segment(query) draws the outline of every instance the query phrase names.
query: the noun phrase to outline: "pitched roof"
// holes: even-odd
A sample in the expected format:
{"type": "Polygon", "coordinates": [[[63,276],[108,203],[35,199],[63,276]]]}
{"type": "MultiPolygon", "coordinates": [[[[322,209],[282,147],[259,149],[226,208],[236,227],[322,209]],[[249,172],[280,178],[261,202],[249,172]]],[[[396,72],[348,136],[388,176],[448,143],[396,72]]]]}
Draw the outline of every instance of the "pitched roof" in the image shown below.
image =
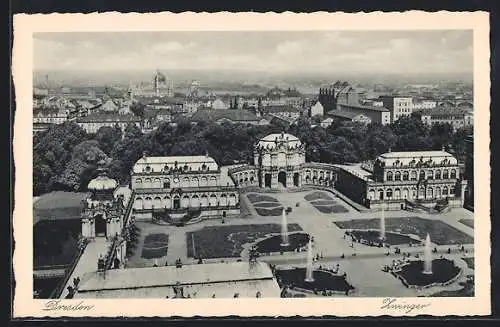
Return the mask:
{"type": "Polygon", "coordinates": [[[361,115],[363,114],[359,113],[355,113],[346,111],[338,110],[332,110],[328,112],[327,115],[337,117],[352,119],[361,115]]]}
{"type": "Polygon", "coordinates": [[[358,104],[338,104],[338,106],[347,108],[351,108],[364,110],[368,110],[384,112],[388,112],[389,111],[386,107],[369,106],[358,104]]]}
{"type": "Polygon", "coordinates": [[[92,113],[86,116],[77,118],[76,122],[79,123],[105,122],[140,122],[142,118],[129,114],[122,114],[124,115],[117,114],[113,114],[98,112],[92,113]]]}
{"type": "Polygon", "coordinates": [[[233,110],[227,109],[229,110],[205,109],[199,109],[192,115],[191,120],[194,121],[217,121],[221,119],[226,119],[237,122],[240,121],[257,121],[260,119],[256,115],[251,112],[247,110],[233,110]]]}
{"type": "Polygon", "coordinates": [[[270,106],[266,106],[262,108],[263,111],[267,113],[286,112],[299,112],[300,110],[294,107],[287,105],[274,105],[270,106]]]}

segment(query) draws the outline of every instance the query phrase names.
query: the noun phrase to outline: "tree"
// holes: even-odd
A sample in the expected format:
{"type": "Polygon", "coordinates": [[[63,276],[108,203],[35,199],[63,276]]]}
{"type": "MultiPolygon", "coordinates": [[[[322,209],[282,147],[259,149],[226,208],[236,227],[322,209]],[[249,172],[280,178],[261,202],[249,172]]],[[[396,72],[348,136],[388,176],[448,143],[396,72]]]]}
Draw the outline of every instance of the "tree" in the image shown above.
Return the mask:
{"type": "Polygon", "coordinates": [[[397,150],[406,151],[423,151],[430,150],[432,146],[431,140],[428,137],[428,128],[417,116],[410,116],[408,117],[401,117],[395,122],[391,124],[391,128],[397,137],[396,146],[395,146],[397,150]]]}
{"type": "Polygon", "coordinates": [[[444,146],[448,146],[452,140],[453,134],[453,128],[450,124],[446,123],[437,123],[432,125],[429,134],[430,139],[432,143],[432,148],[435,150],[441,150],[444,146]]]}
{"type": "Polygon", "coordinates": [[[49,130],[33,138],[33,178],[34,194],[40,194],[43,192],[49,192],[57,189],[60,175],[64,170],[72,155],[73,148],[88,137],[85,131],[74,122],[68,121],[65,123],[51,127],[49,130]]]}
{"type": "Polygon", "coordinates": [[[59,180],[59,183],[64,186],[65,189],[74,191],[85,190],[88,183],[93,177],[99,161],[108,159],[106,155],[99,147],[99,143],[94,140],[87,140],[89,141],[84,141],[77,145],[73,150],[71,160],[67,165],[62,174],[59,180]]]}
{"type": "Polygon", "coordinates": [[[108,155],[110,155],[117,142],[121,140],[122,136],[122,132],[121,128],[116,124],[115,127],[111,127],[107,126],[102,127],[96,132],[95,138],[99,144],[100,149],[101,149],[108,155]]]}
{"type": "Polygon", "coordinates": [[[139,102],[135,102],[130,105],[130,110],[135,116],[143,118],[145,114],[145,105],[139,102]]]}

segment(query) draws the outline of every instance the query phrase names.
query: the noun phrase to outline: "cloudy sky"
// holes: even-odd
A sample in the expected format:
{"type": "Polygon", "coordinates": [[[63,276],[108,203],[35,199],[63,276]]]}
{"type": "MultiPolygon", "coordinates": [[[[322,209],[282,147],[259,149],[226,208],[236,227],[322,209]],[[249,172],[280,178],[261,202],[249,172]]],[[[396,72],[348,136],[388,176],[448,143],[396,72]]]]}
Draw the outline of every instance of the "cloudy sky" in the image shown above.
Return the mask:
{"type": "Polygon", "coordinates": [[[316,72],[335,71],[339,72],[396,73],[400,72],[415,73],[427,73],[472,72],[472,31],[436,31],[400,32],[344,31],[338,32],[314,31],[312,32],[148,32],[96,33],[46,33],[36,34],[34,38],[34,69],[65,70],[193,69],[200,70],[234,69],[251,71],[286,72],[299,71],[316,72]]]}

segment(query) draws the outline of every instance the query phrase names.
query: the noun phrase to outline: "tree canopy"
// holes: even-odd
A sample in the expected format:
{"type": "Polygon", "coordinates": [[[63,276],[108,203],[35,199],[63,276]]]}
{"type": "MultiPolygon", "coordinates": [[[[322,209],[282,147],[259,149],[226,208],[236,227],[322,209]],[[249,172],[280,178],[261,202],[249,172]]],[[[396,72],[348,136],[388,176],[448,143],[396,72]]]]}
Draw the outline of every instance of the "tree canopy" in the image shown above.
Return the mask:
{"type": "Polygon", "coordinates": [[[33,171],[34,193],[39,194],[56,190],[75,190],[84,191],[89,180],[94,176],[97,162],[102,159],[108,160],[109,175],[122,183],[129,182],[132,166],[146,152],[148,156],[201,155],[207,154],[214,158],[221,166],[240,162],[253,163],[253,146],[261,138],[271,133],[287,132],[296,136],[306,145],[306,161],[341,164],[373,159],[390,150],[425,150],[440,149],[444,146],[462,160],[465,156],[465,139],[473,130],[465,128],[454,131],[449,124],[438,124],[430,128],[425,125],[416,117],[405,117],[390,125],[383,126],[373,123],[366,126],[361,124],[350,122],[336,122],[327,128],[316,127],[312,129],[309,120],[305,117],[300,117],[295,124],[285,127],[273,125],[218,124],[208,123],[191,124],[188,120],[180,118],[176,120],[176,126],[165,123],[149,134],[145,134],[135,125],[129,124],[123,132],[117,127],[103,127],[94,135],[88,135],[77,124],[70,122],[51,127],[48,131],[37,134],[33,139],[33,171]]]}

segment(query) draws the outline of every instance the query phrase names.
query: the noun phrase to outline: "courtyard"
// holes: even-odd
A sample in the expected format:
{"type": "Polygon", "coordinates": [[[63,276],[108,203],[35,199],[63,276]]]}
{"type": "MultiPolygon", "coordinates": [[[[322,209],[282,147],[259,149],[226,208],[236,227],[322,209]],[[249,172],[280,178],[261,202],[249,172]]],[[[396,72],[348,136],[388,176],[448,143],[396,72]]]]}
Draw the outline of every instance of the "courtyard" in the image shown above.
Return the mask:
{"type": "MultiPolygon", "coordinates": [[[[141,231],[137,247],[127,263],[128,267],[149,267],[155,265],[173,265],[178,258],[185,264],[197,264],[200,258],[205,262],[248,261],[248,249],[254,245],[261,254],[258,260],[270,263],[281,269],[303,269],[306,264],[306,252],[293,249],[286,249],[280,253],[267,253],[259,247],[276,248],[281,239],[282,209],[292,208],[286,214],[288,235],[297,235],[297,248],[304,245],[310,235],[314,240],[313,248],[315,269],[331,269],[339,265],[341,271],[346,274],[346,283],[355,287],[348,295],[361,297],[392,296],[408,297],[419,296],[428,296],[436,293],[452,291],[456,294],[471,294],[465,280],[460,279],[445,288],[435,287],[422,291],[407,288],[395,277],[383,271],[383,266],[406,256],[417,257],[423,255],[423,248],[419,243],[429,233],[436,252],[432,254],[436,258],[443,256],[463,263],[465,269],[472,259],[462,260],[464,253],[460,252],[459,246],[465,245],[466,251],[473,252],[473,230],[459,221],[465,218],[472,220],[473,214],[463,209],[456,209],[441,215],[419,214],[403,211],[385,211],[385,226],[388,234],[394,233],[398,239],[406,240],[405,235],[410,235],[413,242],[399,241],[400,253],[395,253],[393,248],[369,246],[353,241],[345,235],[348,230],[365,230],[377,235],[380,228],[380,212],[360,212],[332,193],[325,191],[309,190],[309,191],[242,194],[241,198],[243,211],[241,217],[224,219],[207,219],[197,223],[180,227],[156,224],[146,221],[137,222],[141,231]],[[324,213],[315,207],[323,205],[334,205],[333,201],[347,210],[335,213],[324,213]],[[257,209],[275,209],[277,213],[270,215],[261,215],[257,209]]],[[[470,267],[463,277],[471,272],[470,267]]],[[[340,293],[332,296],[347,296],[340,293]]]]}

